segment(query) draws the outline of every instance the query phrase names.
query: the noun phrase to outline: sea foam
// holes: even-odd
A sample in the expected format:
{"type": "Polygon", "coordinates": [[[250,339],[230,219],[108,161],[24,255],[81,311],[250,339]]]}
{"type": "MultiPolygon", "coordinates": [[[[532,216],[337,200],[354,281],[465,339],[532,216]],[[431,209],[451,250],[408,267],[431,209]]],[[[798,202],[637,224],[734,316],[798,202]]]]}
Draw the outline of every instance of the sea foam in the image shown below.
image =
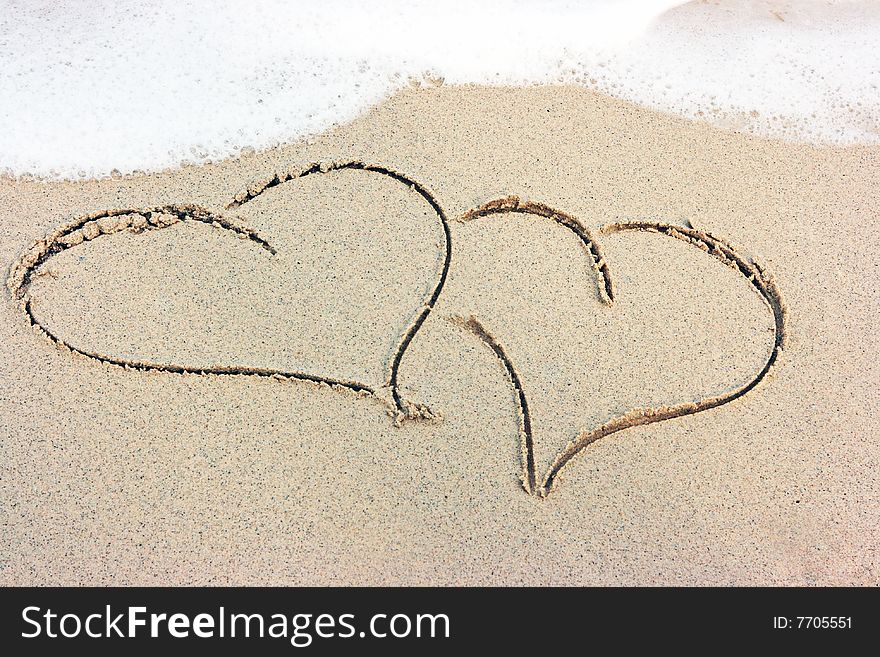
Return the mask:
{"type": "Polygon", "coordinates": [[[684,4],[670,0],[516,1],[423,2],[325,0],[310,4],[278,1],[216,2],[122,0],[89,2],[0,2],[0,172],[74,178],[159,169],[233,155],[246,148],[262,148],[297,140],[350,120],[414,80],[488,84],[577,83],[660,110],[767,137],[834,145],[880,142],[880,2],[778,2],[763,0],[684,4]]]}

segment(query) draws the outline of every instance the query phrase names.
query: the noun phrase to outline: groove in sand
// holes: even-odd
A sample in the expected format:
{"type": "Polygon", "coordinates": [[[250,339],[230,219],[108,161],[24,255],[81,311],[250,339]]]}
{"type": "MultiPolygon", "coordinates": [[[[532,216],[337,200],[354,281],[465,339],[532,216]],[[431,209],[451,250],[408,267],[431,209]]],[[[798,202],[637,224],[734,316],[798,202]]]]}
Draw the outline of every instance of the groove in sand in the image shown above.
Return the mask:
{"type": "Polygon", "coordinates": [[[536,469],[534,457],[534,448],[531,419],[527,399],[518,373],[503,347],[498,341],[473,315],[468,318],[456,317],[449,318],[452,322],[477,336],[482,342],[492,350],[505,368],[517,397],[517,407],[519,412],[521,457],[523,471],[522,476],[522,486],[530,494],[534,493],[536,485],[536,469]]]}
{"type": "Polygon", "coordinates": [[[236,195],[227,206],[227,210],[237,208],[251,201],[272,188],[287,182],[312,175],[344,170],[357,170],[370,172],[385,176],[404,184],[418,193],[431,207],[440,221],[444,234],[444,262],[436,284],[414,320],[409,325],[405,331],[392,358],[388,381],[396,411],[396,420],[398,424],[405,419],[435,419],[428,407],[403,400],[399,392],[399,371],[402,360],[413,339],[436,304],[445,284],[452,259],[452,239],[448,220],[444,211],[438,201],[428,189],[413,179],[386,167],[370,165],[360,161],[345,161],[343,162],[313,163],[303,168],[284,173],[280,173],[251,185],[247,190],[236,195]]]}
{"type": "Polygon", "coordinates": [[[499,214],[512,213],[531,215],[550,219],[573,232],[584,246],[592,261],[592,268],[597,276],[598,290],[601,301],[609,306],[614,301],[614,287],[606,261],[598,243],[593,237],[590,231],[574,216],[554,209],[544,204],[528,201],[524,201],[515,196],[508,196],[484,204],[467,212],[458,218],[458,222],[468,222],[477,219],[499,214]]]}

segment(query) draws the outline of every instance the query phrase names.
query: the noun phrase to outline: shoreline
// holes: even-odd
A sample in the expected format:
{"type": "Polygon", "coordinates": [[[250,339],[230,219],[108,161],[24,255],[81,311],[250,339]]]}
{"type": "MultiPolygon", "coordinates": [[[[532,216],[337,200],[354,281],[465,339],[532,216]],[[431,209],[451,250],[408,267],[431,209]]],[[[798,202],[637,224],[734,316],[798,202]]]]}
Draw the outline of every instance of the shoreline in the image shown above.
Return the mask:
{"type": "Polygon", "coordinates": [[[880,484],[875,476],[879,370],[865,346],[878,340],[876,221],[880,198],[880,146],[820,147],[745,136],[643,108],[577,87],[441,87],[402,91],[355,121],[303,142],[221,162],[140,176],[57,182],[0,178],[0,248],[7,274],[32,243],[79,217],[118,209],[128,222],[85,219],[55,237],[75,243],[34,258],[22,290],[33,300],[32,316],[62,342],[105,359],[73,357],[35,332],[8,291],[2,307],[0,420],[6,428],[2,499],[8,513],[1,581],[11,584],[867,584],[880,581],[872,546],[880,539],[880,484]],[[701,411],[623,429],[581,449],[551,496],[530,495],[572,438],[616,424],[633,409],[692,408],[701,411]],[[784,357],[758,388],[748,385],[780,345],[779,321],[747,282],[767,273],[787,306],[784,357]],[[273,376],[284,371],[360,383],[382,403],[273,376]],[[152,230],[144,208],[204,207],[205,221],[178,220],[152,230]],[[710,235],[701,245],[649,232],[605,229],[651,221],[687,238],[710,235]],[[614,275],[613,306],[603,302],[596,276],[604,265],[614,275]],[[315,163],[353,162],[363,168],[323,167],[321,175],[291,176],[315,163]],[[727,250],[741,260],[746,272],[707,256],[727,250]],[[570,216],[601,248],[595,252],[564,219],[570,216]],[[742,389],[748,393],[708,409],[699,404],[742,389]],[[473,316],[489,339],[455,324],[473,316]],[[496,211],[483,221],[464,221],[495,201],[496,211]],[[131,363],[162,364],[166,371],[132,371],[131,363]],[[228,229],[232,225],[272,246],[266,249],[228,229]],[[547,212],[515,212],[510,200],[547,212]],[[76,240],[91,220],[98,233],[76,240]],[[397,172],[396,181],[369,168],[397,172]],[[235,376],[211,376],[228,367],[235,376]]]}

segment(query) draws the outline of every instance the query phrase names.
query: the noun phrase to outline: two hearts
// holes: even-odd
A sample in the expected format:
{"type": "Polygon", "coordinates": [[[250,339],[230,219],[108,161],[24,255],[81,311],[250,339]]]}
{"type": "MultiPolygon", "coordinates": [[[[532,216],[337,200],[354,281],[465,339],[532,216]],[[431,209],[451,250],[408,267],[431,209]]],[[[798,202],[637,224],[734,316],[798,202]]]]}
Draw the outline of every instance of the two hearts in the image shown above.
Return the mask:
{"type": "MultiPolygon", "coordinates": [[[[261,181],[235,197],[226,209],[240,216],[184,205],[108,211],[83,217],[58,229],[32,245],[11,268],[7,286],[32,324],[63,348],[103,362],[136,370],[215,375],[248,375],[310,381],[352,391],[385,401],[398,424],[411,418],[437,419],[429,408],[403,398],[398,381],[401,365],[414,339],[440,299],[453,263],[453,243],[449,220],[433,195],[416,181],[387,168],[355,162],[313,166],[261,181]],[[328,306],[308,329],[326,354],[329,344],[338,343],[339,353],[326,358],[336,376],[326,376],[305,367],[278,369],[266,364],[239,366],[171,362],[172,358],[158,359],[112,356],[77,345],[58,335],[34,308],[30,287],[51,257],[105,235],[159,231],[187,223],[217,228],[251,245],[259,266],[300,267],[299,281],[312,272],[314,285],[287,292],[283,300],[303,303],[305,293],[322,298],[339,289],[340,304],[328,306]],[[372,299],[361,299],[344,279],[332,277],[331,289],[314,291],[327,279],[332,260],[323,260],[317,249],[302,248],[294,225],[288,248],[262,237],[264,229],[276,230],[278,209],[327,216],[321,239],[337,260],[352,249],[360,249],[358,261],[376,265],[365,276],[381,284],[373,287],[372,299]],[[386,223],[357,223],[363,211],[355,194],[344,197],[348,188],[338,184],[342,176],[363,186],[372,185],[369,204],[378,196],[387,204],[396,192],[399,196],[386,223]],[[428,286],[387,279],[380,255],[389,249],[384,233],[391,232],[391,243],[401,243],[409,261],[408,278],[432,277],[428,286]],[[356,318],[383,314],[389,308],[388,317],[375,323],[385,334],[366,334],[356,318]],[[362,343],[369,346],[364,356],[374,367],[358,371],[349,352],[362,343]],[[412,238],[414,223],[421,222],[434,241],[412,238]],[[298,179],[300,196],[285,194],[285,183],[298,179]],[[308,186],[310,206],[301,208],[303,184],[308,186]],[[394,326],[395,335],[388,341],[387,327],[394,326]],[[328,244],[326,231],[334,231],[328,244]]],[[[477,317],[459,318],[457,323],[480,339],[500,359],[515,391],[519,411],[523,486],[529,493],[545,496],[555,488],[562,470],[586,447],[601,438],[630,427],[701,412],[729,402],[748,393],[764,379],[778,360],[785,338],[785,311],[779,291],[764,270],[719,239],[695,229],[652,222],[630,222],[607,225],[599,231],[603,235],[636,231],[653,233],[691,245],[732,268],[756,291],[773,316],[774,336],[772,350],[762,369],[745,385],[695,402],[645,409],[635,408],[577,436],[558,454],[542,477],[538,474],[531,414],[523,378],[501,340],[490,332],[477,317]]],[[[495,215],[527,215],[565,227],[578,239],[594,273],[598,298],[611,308],[616,300],[613,273],[594,235],[574,217],[543,205],[508,197],[483,205],[458,218],[464,223],[495,215]]],[[[300,324],[290,324],[287,331],[302,332],[300,324]]]]}

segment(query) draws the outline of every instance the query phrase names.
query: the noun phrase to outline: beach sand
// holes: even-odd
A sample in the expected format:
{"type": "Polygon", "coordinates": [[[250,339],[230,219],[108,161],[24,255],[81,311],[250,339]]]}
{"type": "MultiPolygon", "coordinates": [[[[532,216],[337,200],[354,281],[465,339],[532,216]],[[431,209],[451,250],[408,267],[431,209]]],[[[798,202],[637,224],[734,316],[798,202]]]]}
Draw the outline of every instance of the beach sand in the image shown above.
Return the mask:
{"type": "Polygon", "coordinates": [[[401,92],[356,121],[308,141],[214,164],[82,183],[0,179],[0,256],[10,280],[0,311],[0,485],[3,515],[0,584],[685,584],[878,584],[880,531],[880,371],[878,367],[880,151],[877,147],[826,148],[760,139],[665,115],[574,86],[511,88],[436,86],[401,92]]]}

